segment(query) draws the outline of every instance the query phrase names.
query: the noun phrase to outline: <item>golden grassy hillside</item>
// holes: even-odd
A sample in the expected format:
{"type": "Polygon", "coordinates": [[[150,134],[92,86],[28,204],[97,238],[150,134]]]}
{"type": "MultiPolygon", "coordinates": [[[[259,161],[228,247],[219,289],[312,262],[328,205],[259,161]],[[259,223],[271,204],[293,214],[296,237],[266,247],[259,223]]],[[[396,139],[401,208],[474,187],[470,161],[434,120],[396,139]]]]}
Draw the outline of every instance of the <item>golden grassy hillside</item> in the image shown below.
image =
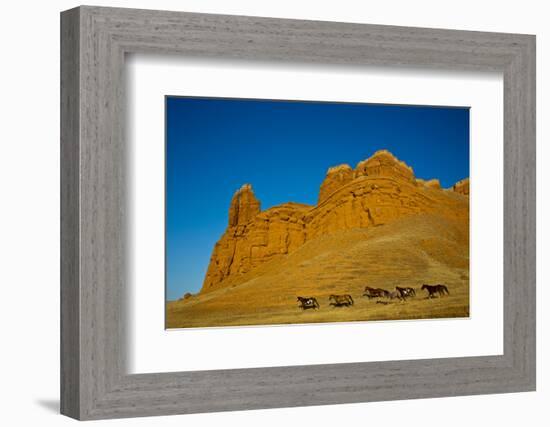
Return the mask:
{"type": "Polygon", "coordinates": [[[405,217],[384,225],[344,230],[320,236],[306,242],[293,252],[264,263],[241,276],[239,282],[208,292],[202,292],[187,299],[167,303],[167,328],[326,322],[456,317],[469,317],[469,224],[467,220],[434,214],[420,214],[405,217]],[[417,296],[404,302],[384,300],[385,305],[361,296],[366,285],[392,290],[397,286],[409,286],[417,289],[417,296]],[[449,297],[426,299],[426,293],[420,290],[422,283],[445,283],[451,292],[449,297]],[[332,294],[351,294],[356,302],[352,307],[334,307],[329,305],[328,296],[332,294]],[[321,305],[319,310],[300,310],[296,300],[297,296],[315,296],[321,305]]]}

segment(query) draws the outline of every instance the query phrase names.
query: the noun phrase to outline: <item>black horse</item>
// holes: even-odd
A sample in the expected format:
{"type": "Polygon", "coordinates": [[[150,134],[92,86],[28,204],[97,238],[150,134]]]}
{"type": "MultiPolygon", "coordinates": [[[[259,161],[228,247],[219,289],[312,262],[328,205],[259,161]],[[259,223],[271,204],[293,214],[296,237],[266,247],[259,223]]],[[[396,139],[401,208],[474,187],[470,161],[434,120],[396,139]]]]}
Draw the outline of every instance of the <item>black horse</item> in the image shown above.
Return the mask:
{"type": "Polygon", "coordinates": [[[440,284],[433,285],[423,284],[421,289],[424,290],[428,291],[428,298],[432,298],[436,296],[437,296],[441,297],[445,295],[449,295],[450,293],[447,287],[447,286],[440,284]]]}
{"type": "Polygon", "coordinates": [[[297,299],[300,305],[299,306],[302,310],[311,309],[318,309],[321,307],[315,297],[302,297],[298,296],[297,299]]]}

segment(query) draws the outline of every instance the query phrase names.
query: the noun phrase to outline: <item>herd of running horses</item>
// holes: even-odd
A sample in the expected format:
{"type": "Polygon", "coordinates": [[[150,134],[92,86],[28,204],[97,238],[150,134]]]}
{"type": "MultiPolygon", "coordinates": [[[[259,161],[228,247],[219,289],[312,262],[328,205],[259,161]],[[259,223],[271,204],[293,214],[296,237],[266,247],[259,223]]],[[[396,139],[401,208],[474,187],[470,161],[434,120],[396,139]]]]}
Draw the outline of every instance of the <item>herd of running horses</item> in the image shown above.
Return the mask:
{"type": "MultiPolygon", "coordinates": [[[[390,291],[380,288],[373,288],[366,285],[363,296],[369,299],[376,298],[380,298],[376,303],[387,304],[383,299],[406,301],[408,298],[417,296],[414,288],[410,287],[402,287],[396,286],[394,291],[390,291]]],[[[428,294],[428,298],[441,297],[450,294],[446,285],[440,284],[433,285],[423,284],[420,290],[426,290],[428,294]]],[[[337,295],[333,294],[329,296],[329,305],[336,307],[349,307],[354,305],[354,301],[351,295],[347,294],[337,295]]],[[[297,300],[299,304],[299,308],[303,310],[310,309],[319,309],[320,305],[315,297],[304,297],[298,296],[297,300]]]]}

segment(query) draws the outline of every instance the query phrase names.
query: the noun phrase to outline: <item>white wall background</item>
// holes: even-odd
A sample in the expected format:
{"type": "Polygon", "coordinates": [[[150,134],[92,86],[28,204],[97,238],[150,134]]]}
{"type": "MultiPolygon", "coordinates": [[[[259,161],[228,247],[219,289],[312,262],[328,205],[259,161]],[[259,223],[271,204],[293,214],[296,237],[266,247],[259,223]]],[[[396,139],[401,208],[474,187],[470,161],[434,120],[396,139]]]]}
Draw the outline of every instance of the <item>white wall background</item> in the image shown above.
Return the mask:
{"type": "MultiPolygon", "coordinates": [[[[9,426],[30,425],[50,426],[67,425],[74,421],[58,415],[59,350],[59,11],[76,6],[79,2],[58,0],[47,2],[4,2],[2,10],[1,38],[3,52],[0,70],[0,191],[2,203],[0,211],[0,308],[1,342],[0,361],[3,371],[0,377],[1,424],[9,426]]],[[[165,425],[209,426],[220,425],[258,426],[301,425],[332,426],[340,424],[358,425],[459,426],[489,422],[496,426],[548,426],[550,416],[546,410],[550,397],[550,372],[547,364],[550,339],[547,326],[550,316],[542,303],[550,296],[545,286],[550,276],[543,263],[549,256],[549,227],[545,219],[550,214],[549,168],[543,169],[550,161],[550,147],[542,142],[549,139],[549,125],[543,121],[550,115],[548,79],[550,72],[550,30],[545,2],[533,0],[513,1],[492,1],[466,0],[450,2],[423,0],[382,1],[374,2],[343,0],[328,3],[317,0],[196,0],[118,1],[94,1],[98,5],[340,21],[537,34],[538,113],[538,243],[538,392],[527,393],[285,409],[108,421],[110,425],[130,426],[165,425]]]]}

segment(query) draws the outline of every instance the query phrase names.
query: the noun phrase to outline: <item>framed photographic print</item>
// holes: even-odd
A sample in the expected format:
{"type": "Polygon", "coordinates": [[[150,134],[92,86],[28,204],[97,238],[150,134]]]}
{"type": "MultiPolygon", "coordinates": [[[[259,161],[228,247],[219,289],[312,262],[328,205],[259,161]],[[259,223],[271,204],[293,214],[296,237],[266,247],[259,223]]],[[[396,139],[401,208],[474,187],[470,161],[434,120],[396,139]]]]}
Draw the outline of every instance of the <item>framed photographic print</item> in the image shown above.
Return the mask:
{"type": "Polygon", "coordinates": [[[469,108],[243,99],[166,97],[166,328],[171,328],[460,317],[469,317],[469,108]],[[409,165],[394,155],[396,151],[409,159],[409,165]],[[354,159],[353,166],[339,161],[354,159]],[[200,214],[188,208],[200,206],[200,214]],[[228,161],[228,151],[236,154],[228,161]],[[202,185],[194,185],[198,176],[202,185]]]}
{"type": "Polygon", "coordinates": [[[535,390],[535,36],[94,7],[84,6],[61,13],[62,220],[61,412],[76,419],[98,419],[535,390]],[[210,351],[212,341],[224,352],[210,351]]]}

